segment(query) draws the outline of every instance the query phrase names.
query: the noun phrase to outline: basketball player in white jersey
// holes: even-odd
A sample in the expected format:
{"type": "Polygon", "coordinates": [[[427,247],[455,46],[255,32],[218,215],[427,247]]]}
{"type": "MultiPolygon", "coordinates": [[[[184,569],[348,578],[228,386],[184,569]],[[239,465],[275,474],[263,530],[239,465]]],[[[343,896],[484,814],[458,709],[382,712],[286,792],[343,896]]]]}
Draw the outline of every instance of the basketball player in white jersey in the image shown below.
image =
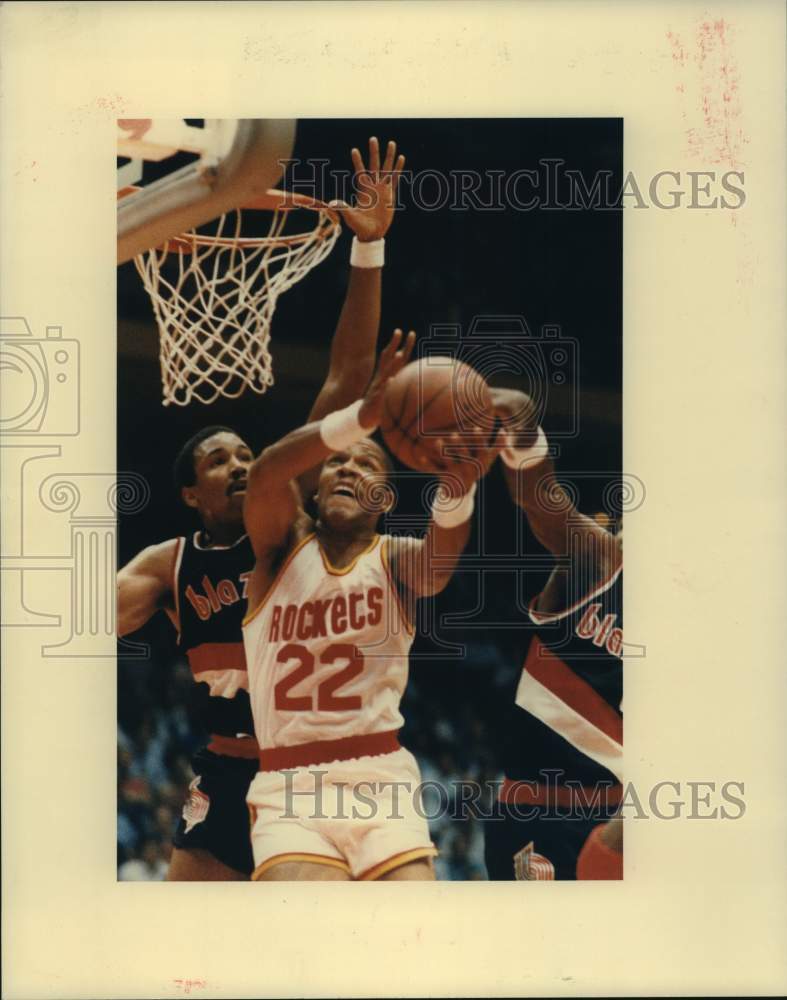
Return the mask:
{"type": "MultiPolygon", "coordinates": [[[[247,880],[253,867],[249,841],[246,790],[256,768],[257,752],[252,730],[241,629],[243,584],[253,566],[254,556],[243,526],[243,500],[253,452],[230,428],[215,426],[202,429],[184,447],[176,464],[175,477],[179,495],[199,516],[202,529],[188,537],[171,539],[146,548],[118,573],[118,635],[126,635],[142,627],[159,609],[165,609],[178,630],[180,651],[188,658],[194,677],[200,725],[210,734],[210,742],[195,755],[191,764],[196,775],[176,835],[167,880],[184,881],[247,880]]],[[[328,374],[309,417],[314,420],[358,398],[373,374],[379,323],[384,239],[393,219],[396,184],[405,161],[390,141],[382,165],[377,138],[369,141],[368,170],[358,149],[351,150],[358,194],[355,205],[335,204],[354,235],[349,287],[332,343],[328,374]]],[[[310,490],[308,475],[301,485],[310,490]]]]}
{"type": "Polygon", "coordinates": [[[472,450],[451,436],[461,460],[447,460],[425,538],[379,536],[376,529],[380,514],[391,505],[380,498],[391,467],[385,451],[368,437],[380,423],[384,386],[405,364],[414,346],[414,333],[404,340],[398,329],[379,359],[376,375],[362,401],[294,431],[262,453],[250,470],[245,505],[245,522],[257,561],[249,582],[249,611],[243,625],[251,704],[260,751],[260,770],[248,790],[256,880],[434,880],[432,857],[436,853],[417,797],[420,778],[416,759],[398,743],[397,732],[403,721],[398,707],[407,682],[408,656],[413,637],[408,610],[417,599],[444,589],[468,539],[476,481],[497,449],[472,450]],[[295,481],[306,469],[321,464],[315,521],[305,513],[295,481]]]}

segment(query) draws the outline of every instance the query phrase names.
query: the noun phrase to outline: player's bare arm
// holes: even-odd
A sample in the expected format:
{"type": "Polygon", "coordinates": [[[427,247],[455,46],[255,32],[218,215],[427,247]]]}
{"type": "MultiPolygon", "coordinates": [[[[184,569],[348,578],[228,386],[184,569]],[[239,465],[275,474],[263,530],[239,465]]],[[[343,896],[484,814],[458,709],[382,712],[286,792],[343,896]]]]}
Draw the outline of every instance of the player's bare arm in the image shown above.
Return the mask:
{"type": "Polygon", "coordinates": [[[493,447],[485,447],[480,427],[469,440],[463,440],[459,432],[437,441],[437,452],[443,456],[443,470],[438,477],[438,490],[429,525],[423,538],[399,538],[392,540],[392,566],[394,577],[415,598],[431,596],[443,590],[450,580],[470,535],[474,496],[477,481],[486,473],[503,443],[502,437],[493,447]]]}
{"type": "Polygon", "coordinates": [[[508,445],[502,454],[504,474],[512,500],[525,511],[530,526],[540,543],[556,557],[581,554],[585,566],[595,566],[597,576],[602,577],[614,571],[622,563],[621,541],[588,516],[580,512],[570,496],[557,479],[553,461],[546,450],[546,440],[537,423],[535,407],[529,396],[516,390],[493,389],[493,401],[496,412],[508,436],[508,445]]]}
{"type": "MultiPolygon", "coordinates": [[[[374,371],[381,305],[383,241],[394,219],[396,189],[405,162],[394,141],[388,142],[384,160],[381,166],[379,142],[375,136],[369,140],[368,168],[356,147],[351,152],[357,194],[353,205],[339,201],[332,202],[361,246],[353,248],[348,289],[331,345],[328,374],[309,414],[309,421],[316,421],[360,398],[366,389],[374,371]]],[[[310,495],[316,484],[317,472],[309,472],[299,480],[303,496],[310,495]]]]}
{"type": "MultiPolygon", "coordinates": [[[[309,414],[309,420],[317,420],[336,409],[347,405],[362,396],[374,371],[380,311],[382,263],[371,267],[372,261],[351,262],[350,282],[331,346],[328,374],[324,384],[309,414]]],[[[331,202],[360,243],[374,243],[385,238],[394,218],[396,189],[405,161],[393,140],[388,143],[384,160],[381,166],[378,138],[369,139],[369,161],[367,167],[359,150],[355,147],[351,152],[357,196],[353,205],[338,201],[331,202]]]]}
{"type": "Polygon", "coordinates": [[[174,611],[173,592],[174,566],[178,543],[177,539],[171,539],[159,544],[147,547],[119,571],[117,579],[118,593],[118,635],[123,636],[140,628],[160,609],[174,611]]]}
{"type": "MultiPolygon", "coordinates": [[[[304,512],[296,480],[309,469],[321,466],[330,455],[343,453],[325,441],[326,427],[324,418],[297,429],[264,450],[250,468],[244,508],[245,525],[256,557],[255,569],[249,583],[249,608],[258,604],[269,588],[281,560],[314,525],[304,512]]],[[[388,382],[408,361],[415,342],[415,335],[412,331],[405,339],[401,330],[396,330],[391,340],[381,354],[375,374],[363,399],[358,401],[357,413],[349,415],[363,430],[364,436],[373,432],[380,423],[384,390],[388,382]]]]}

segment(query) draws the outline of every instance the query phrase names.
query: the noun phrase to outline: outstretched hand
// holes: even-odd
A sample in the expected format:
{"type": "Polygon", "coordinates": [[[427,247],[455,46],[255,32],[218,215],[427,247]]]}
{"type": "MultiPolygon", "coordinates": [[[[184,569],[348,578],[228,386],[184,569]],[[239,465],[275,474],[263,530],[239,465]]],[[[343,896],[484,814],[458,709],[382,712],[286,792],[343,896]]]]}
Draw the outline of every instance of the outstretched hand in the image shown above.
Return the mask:
{"type": "Polygon", "coordinates": [[[385,389],[389,381],[408,363],[414,347],[416,336],[414,331],[410,331],[405,339],[401,329],[396,329],[390,341],[380,355],[375,373],[364,397],[358,416],[360,424],[365,428],[376,428],[382,420],[385,389]]]}
{"type": "MultiPolygon", "coordinates": [[[[485,475],[500,452],[507,443],[507,436],[501,428],[491,443],[481,427],[476,427],[473,434],[453,433],[436,441],[436,453],[440,455],[438,476],[444,493],[449,497],[457,497],[469,491],[474,483],[485,475]]],[[[434,452],[431,459],[435,463],[434,452]]]]}
{"type": "Polygon", "coordinates": [[[366,242],[377,240],[385,236],[394,218],[396,189],[405,161],[404,155],[396,156],[396,144],[393,140],[388,143],[384,161],[381,169],[379,144],[376,136],[369,139],[369,164],[367,168],[357,147],[352,149],[351,156],[355,174],[355,184],[356,196],[354,206],[342,201],[334,201],[330,203],[339,213],[361,242],[366,242]]]}

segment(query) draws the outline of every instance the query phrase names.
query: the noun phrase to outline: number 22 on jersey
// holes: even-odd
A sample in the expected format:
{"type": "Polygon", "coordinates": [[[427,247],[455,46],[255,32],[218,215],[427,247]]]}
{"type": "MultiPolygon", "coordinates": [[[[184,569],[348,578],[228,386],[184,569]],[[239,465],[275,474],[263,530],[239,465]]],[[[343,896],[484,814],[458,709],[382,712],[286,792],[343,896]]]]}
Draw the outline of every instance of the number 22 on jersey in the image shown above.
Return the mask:
{"type": "Polygon", "coordinates": [[[343,660],[348,661],[344,667],[324,679],[316,690],[316,707],[313,694],[298,696],[289,693],[294,687],[315,671],[315,657],[307,647],[290,642],[280,649],[276,658],[277,663],[286,663],[292,660],[297,661],[297,666],[278,681],[274,689],[274,702],[276,710],[291,711],[336,711],[357,710],[361,708],[362,702],[360,695],[344,696],[336,693],[340,688],[364,671],[364,659],[357,647],[345,643],[331,644],[319,656],[320,663],[326,665],[343,660]]]}

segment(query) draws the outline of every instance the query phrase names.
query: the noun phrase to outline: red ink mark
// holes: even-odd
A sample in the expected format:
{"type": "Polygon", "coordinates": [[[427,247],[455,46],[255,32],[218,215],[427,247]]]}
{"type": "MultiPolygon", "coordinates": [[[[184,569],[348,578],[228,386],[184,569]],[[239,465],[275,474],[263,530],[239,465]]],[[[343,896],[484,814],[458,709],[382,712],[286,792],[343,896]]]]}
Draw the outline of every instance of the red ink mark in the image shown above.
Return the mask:
{"type": "Polygon", "coordinates": [[[110,97],[100,97],[96,99],[95,103],[98,108],[117,112],[118,111],[122,112],[124,109],[124,100],[121,96],[116,94],[110,97]]]}
{"type": "Polygon", "coordinates": [[[206,980],[200,979],[174,979],[173,982],[186,994],[190,994],[192,989],[205,988],[207,984],[206,980]]]}
{"type": "Polygon", "coordinates": [[[743,167],[742,151],[749,140],[743,132],[739,89],[740,79],[732,48],[734,29],[723,19],[701,22],[696,29],[696,46],[692,60],[687,58],[687,49],[680,37],[671,31],[666,32],[675,70],[681,75],[674,89],[681,97],[681,114],[687,139],[687,153],[710,164],[726,165],[735,169],[743,167]]]}
{"type": "Polygon", "coordinates": [[[669,30],[666,35],[666,36],[670,42],[672,49],[672,58],[681,67],[685,64],[686,58],[685,50],[678,36],[669,30]]]}

